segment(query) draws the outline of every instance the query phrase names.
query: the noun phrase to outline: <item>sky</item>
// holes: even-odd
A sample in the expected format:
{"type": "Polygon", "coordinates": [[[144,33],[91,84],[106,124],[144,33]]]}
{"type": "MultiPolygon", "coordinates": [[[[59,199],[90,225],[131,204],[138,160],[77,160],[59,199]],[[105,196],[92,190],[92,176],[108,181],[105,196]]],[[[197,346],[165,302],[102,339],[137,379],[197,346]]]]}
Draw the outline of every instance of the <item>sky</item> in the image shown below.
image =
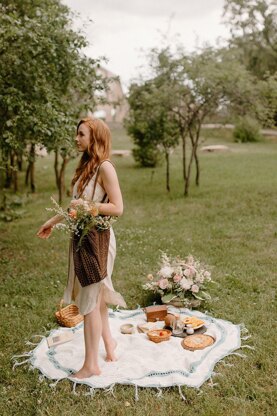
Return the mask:
{"type": "Polygon", "coordinates": [[[136,78],[147,66],[146,52],[151,48],[167,43],[174,45],[179,42],[186,50],[191,51],[206,42],[215,45],[218,38],[228,38],[228,27],[222,23],[222,16],[224,0],[63,0],[64,4],[68,5],[72,10],[79,13],[79,17],[74,18],[74,24],[76,28],[81,28],[85,33],[90,45],[84,52],[89,56],[95,58],[104,56],[109,60],[102,65],[120,77],[125,91],[132,80],[136,78]]]}

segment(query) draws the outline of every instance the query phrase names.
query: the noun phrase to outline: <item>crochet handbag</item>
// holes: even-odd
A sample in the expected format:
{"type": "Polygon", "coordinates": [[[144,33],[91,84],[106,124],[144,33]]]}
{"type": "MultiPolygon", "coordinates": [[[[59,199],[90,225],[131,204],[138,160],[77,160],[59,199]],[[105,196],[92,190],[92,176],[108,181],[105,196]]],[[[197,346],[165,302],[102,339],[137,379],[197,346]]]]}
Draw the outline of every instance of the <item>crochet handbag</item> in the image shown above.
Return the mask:
{"type": "MultiPolygon", "coordinates": [[[[78,244],[80,237],[75,234],[73,237],[73,256],[75,273],[82,287],[84,287],[94,283],[97,283],[104,279],[107,275],[107,266],[110,236],[110,229],[103,230],[99,230],[95,227],[92,227],[88,234],[83,239],[82,243],[78,249],[78,244]]],[[[97,169],[92,198],[94,197],[96,185],[99,174],[100,164],[97,169]]],[[[101,202],[105,201],[106,195],[105,194],[101,202]]]]}

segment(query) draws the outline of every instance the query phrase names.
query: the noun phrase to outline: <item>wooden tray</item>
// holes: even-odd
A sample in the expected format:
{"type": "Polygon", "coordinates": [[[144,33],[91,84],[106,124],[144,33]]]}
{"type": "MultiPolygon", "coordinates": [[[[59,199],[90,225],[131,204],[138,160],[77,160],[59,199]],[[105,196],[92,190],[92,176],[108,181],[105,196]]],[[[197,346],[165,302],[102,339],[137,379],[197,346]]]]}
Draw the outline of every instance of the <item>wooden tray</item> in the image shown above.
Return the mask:
{"type": "Polygon", "coordinates": [[[215,342],[214,338],[208,335],[202,334],[198,334],[194,335],[194,334],[189,336],[182,340],[181,344],[183,348],[191,351],[200,350],[210,346],[215,342]]]}

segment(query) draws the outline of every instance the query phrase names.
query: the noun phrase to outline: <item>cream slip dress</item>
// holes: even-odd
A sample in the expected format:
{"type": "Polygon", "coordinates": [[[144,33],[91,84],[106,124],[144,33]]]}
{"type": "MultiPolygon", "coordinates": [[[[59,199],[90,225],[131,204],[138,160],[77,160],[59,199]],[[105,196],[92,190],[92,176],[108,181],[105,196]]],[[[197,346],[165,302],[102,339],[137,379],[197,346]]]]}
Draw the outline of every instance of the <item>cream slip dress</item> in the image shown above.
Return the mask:
{"type": "MultiPolygon", "coordinates": [[[[64,291],[63,299],[65,303],[72,303],[73,300],[78,307],[80,314],[85,315],[92,311],[96,305],[99,293],[103,290],[104,299],[107,304],[117,305],[126,308],[127,306],[125,301],[121,294],[115,291],[113,285],[111,278],[116,254],[116,242],[114,233],[112,227],[110,229],[110,237],[107,267],[107,275],[104,279],[97,283],[94,283],[84,287],[82,287],[75,273],[74,269],[73,248],[72,239],[70,239],[69,250],[68,277],[67,285],[64,291]]],[[[91,200],[96,176],[96,172],[86,186],[83,193],[87,199],[91,200]]],[[[101,185],[97,182],[93,199],[94,202],[102,202],[105,192],[101,185]]],[[[79,180],[77,181],[73,188],[73,199],[78,197],[77,188],[79,180]]]]}

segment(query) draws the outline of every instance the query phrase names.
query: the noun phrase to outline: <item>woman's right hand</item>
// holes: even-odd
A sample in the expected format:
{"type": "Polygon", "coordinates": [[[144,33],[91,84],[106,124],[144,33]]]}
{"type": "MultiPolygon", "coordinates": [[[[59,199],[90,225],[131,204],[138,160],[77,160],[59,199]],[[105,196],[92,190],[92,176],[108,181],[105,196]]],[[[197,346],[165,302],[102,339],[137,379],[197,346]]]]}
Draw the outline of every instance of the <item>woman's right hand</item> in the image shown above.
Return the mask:
{"type": "Polygon", "coordinates": [[[52,224],[52,223],[48,221],[42,225],[36,235],[40,238],[45,239],[49,238],[50,234],[51,235],[54,224],[52,224]]]}

